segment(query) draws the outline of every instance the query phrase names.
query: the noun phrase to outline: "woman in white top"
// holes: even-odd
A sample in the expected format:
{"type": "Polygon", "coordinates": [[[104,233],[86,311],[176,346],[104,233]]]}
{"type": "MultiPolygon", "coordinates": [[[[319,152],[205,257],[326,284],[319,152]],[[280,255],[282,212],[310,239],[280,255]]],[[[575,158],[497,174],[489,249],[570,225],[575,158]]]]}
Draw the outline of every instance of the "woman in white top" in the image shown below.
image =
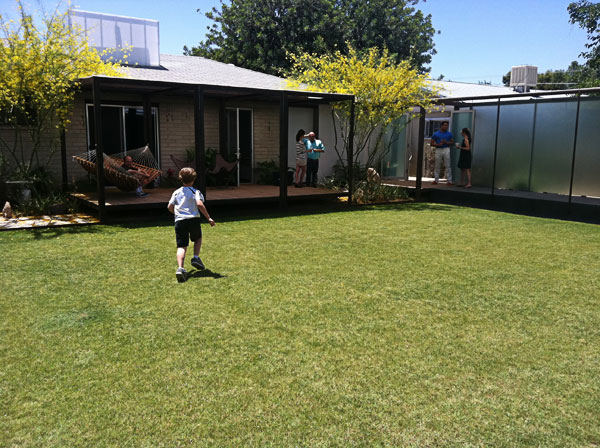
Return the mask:
{"type": "Polygon", "coordinates": [[[302,187],[302,181],[306,173],[307,165],[306,153],[305,136],[305,131],[301,128],[296,135],[296,161],[295,182],[294,184],[296,188],[302,187]]]}

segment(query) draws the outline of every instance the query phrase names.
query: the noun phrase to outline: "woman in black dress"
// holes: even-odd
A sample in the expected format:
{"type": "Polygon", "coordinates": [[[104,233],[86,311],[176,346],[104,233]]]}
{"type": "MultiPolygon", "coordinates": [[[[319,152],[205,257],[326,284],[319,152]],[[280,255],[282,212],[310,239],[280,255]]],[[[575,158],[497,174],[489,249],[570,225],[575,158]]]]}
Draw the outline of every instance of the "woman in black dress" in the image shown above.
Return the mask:
{"type": "Polygon", "coordinates": [[[463,186],[466,188],[471,188],[471,155],[472,141],[471,134],[468,128],[463,128],[461,132],[463,138],[462,142],[459,147],[460,151],[458,166],[461,170],[461,185],[458,186],[463,186]],[[467,183],[464,185],[463,180],[466,173],[467,183]]]}

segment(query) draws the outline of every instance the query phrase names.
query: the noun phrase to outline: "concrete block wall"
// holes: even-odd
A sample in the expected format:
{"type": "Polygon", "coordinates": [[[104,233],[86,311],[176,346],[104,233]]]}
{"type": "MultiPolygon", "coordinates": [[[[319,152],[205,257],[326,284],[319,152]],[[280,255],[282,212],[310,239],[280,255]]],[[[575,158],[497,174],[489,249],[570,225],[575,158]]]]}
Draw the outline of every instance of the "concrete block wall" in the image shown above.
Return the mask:
{"type": "MultiPolygon", "coordinates": [[[[152,99],[152,106],[158,106],[159,132],[159,145],[160,165],[162,170],[177,169],[169,156],[185,159],[186,149],[194,147],[194,102],[192,97],[174,96],[157,96],[152,99]]],[[[254,163],[272,160],[279,161],[279,102],[228,102],[225,107],[236,107],[253,109],[253,131],[254,163]]],[[[72,160],[72,156],[87,152],[88,142],[88,125],[86,115],[86,104],[91,103],[91,91],[78,94],[75,100],[66,134],[67,172],[68,181],[73,182],[87,176],[87,172],[72,160]]],[[[219,100],[207,99],[205,103],[205,147],[219,150],[219,100]]],[[[103,103],[107,104],[142,105],[142,100],[139,95],[106,94],[103,103]]],[[[58,144],[49,167],[57,179],[61,179],[62,174],[60,152],[60,147],[58,144]]],[[[0,135],[10,142],[12,138],[10,127],[0,124],[0,135]]],[[[43,153],[46,158],[49,149],[43,153]]]]}
{"type": "MultiPolygon", "coordinates": [[[[159,133],[161,168],[165,171],[169,169],[177,169],[170,157],[172,155],[180,159],[186,159],[186,148],[194,148],[195,143],[194,126],[194,103],[193,98],[179,97],[164,97],[156,99],[159,105],[159,133]]],[[[219,110],[217,101],[206,100],[204,105],[205,113],[204,119],[205,141],[205,148],[219,149],[219,110]]]]}
{"type": "MultiPolygon", "coordinates": [[[[40,149],[38,153],[39,164],[47,167],[57,180],[60,180],[61,176],[60,145],[60,135],[58,129],[51,127],[42,138],[40,149]]],[[[22,147],[20,143],[16,146],[16,154],[18,159],[22,162],[23,160],[28,162],[32,154],[32,142],[27,133],[23,133],[22,147]]],[[[10,125],[0,124],[0,138],[3,141],[2,146],[5,144],[12,146],[15,141],[15,134],[13,129],[10,125]]],[[[8,166],[6,171],[10,177],[12,171],[16,171],[16,163],[13,157],[7,149],[3,147],[2,154],[5,158],[5,162],[8,166]]],[[[36,164],[35,155],[32,163],[36,164]]]]}

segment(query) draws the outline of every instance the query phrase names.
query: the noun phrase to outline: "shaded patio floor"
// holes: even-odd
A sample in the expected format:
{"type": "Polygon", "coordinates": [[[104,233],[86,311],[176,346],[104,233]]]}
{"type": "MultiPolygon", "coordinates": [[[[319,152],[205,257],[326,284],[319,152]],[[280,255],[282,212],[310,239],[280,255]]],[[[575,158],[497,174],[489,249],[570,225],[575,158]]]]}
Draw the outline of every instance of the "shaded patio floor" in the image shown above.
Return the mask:
{"type": "MultiPolygon", "coordinates": [[[[207,204],[229,204],[249,202],[279,202],[279,186],[245,184],[238,187],[219,188],[215,187],[207,187],[206,200],[207,204]]],[[[107,209],[117,210],[161,208],[166,207],[173,192],[176,188],[157,188],[145,190],[149,195],[142,197],[137,197],[133,192],[123,192],[113,187],[106,187],[105,192],[105,202],[107,209]]],[[[287,188],[288,200],[319,198],[333,198],[347,196],[347,192],[330,190],[329,189],[308,187],[298,188],[292,186],[287,188]]],[[[89,193],[71,193],[72,196],[92,208],[98,208],[98,200],[96,191],[89,193]]]]}

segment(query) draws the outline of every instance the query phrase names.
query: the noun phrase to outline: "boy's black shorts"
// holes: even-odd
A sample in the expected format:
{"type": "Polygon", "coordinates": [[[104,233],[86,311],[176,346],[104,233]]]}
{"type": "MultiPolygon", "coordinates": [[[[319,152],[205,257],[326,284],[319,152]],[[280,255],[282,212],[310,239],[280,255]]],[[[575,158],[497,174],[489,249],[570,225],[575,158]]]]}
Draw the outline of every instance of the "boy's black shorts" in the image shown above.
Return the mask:
{"type": "Polygon", "coordinates": [[[202,237],[201,222],[201,218],[190,218],[181,220],[175,222],[175,230],[177,247],[188,247],[190,239],[193,243],[194,242],[202,237]]]}

